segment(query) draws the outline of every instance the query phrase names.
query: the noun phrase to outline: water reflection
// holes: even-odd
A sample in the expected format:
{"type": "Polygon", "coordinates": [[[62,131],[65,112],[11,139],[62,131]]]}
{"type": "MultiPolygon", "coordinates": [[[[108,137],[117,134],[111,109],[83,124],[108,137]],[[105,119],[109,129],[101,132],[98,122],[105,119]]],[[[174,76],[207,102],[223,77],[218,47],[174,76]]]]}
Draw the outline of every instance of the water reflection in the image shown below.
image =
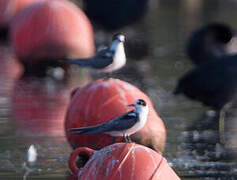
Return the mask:
{"type": "Polygon", "coordinates": [[[4,90],[5,89],[9,90],[14,85],[14,81],[21,75],[23,71],[23,67],[20,64],[16,59],[13,54],[9,46],[1,44],[0,47],[0,60],[1,64],[0,69],[0,81],[3,82],[8,82],[4,84],[7,86],[1,86],[0,90],[4,90]]]}
{"type": "Polygon", "coordinates": [[[180,168],[182,167],[183,172],[187,171],[187,174],[183,177],[189,177],[193,176],[200,177],[226,178],[231,179],[235,179],[237,176],[236,172],[237,164],[234,159],[234,155],[232,151],[225,146],[229,144],[222,144],[220,137],[224,134],[219,134],[218,120],[219,118],[218,114],[212,111],[208,111],[208,113],[200,117],[200,118],[193,122],[191,126],[186,128],[186,130],[181,133],[180,139],[182,142],[180,146],[182,150],[178,152],[179,158],[171,161],[175,161],[176,165],[180,168]]]}
{"type": "Polygon", "coordinates": [[[22,78],[17,81],[13,91],[12,100],[12,121],[15,127],[17,132],[22,132],[25,134],[33,135],[62,136],[64,135],[64,129],[63,125],[66,109],[68,102],[68,97],[67,87],[65,83],[60,82],[49,79],[39,79],[32,77],[25,77],[27,78],[22,78]]]}
{"type": "Polygon", "coordinates": [[[52,176],[52,179],[65,179],[67,172],[67,166],[66,162],[71,150],[66,141],[64,137],[33,137],[11,136],[13,137],[6,139],[8,140],[1,139],[1,143],[4,144],[4,147],[1,147],[0,156],[1,157],[0,161],[1,165],[0,169],[1,173],[0,177],[6,179],[22,179],[25,173],[25,168],[23,168],[23,164],[26,160],[26,153],[28,148],[32,143],[37,148],[38,158],[34,165],[30,167],[35,170],[29,175],[27,179],[31,179],[33,177],[42,178],[46,178],[52,176]]]}

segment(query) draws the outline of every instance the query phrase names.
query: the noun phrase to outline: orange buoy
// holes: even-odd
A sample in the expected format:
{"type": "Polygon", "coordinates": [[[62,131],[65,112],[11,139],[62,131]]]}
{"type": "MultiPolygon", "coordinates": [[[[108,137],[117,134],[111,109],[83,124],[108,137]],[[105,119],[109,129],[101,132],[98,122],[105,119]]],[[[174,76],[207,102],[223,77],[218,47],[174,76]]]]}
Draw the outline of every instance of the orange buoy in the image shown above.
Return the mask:
{"type": "Polygon", "coordinates": [[[47,60],[44,65],[53,64],[52,61],[67,57],[82,58],[91,57],[94,53],[94,38],[92,25],[84,13],[76,5],[69,1],[63,0],[49,0],[35,3],[19,12],[12,22],[10,35],[15,53],[19,60],[26,64],[34,65],[47,60]]]}
{"type": "Polygon", "coordinates": [[[85,147],[79,148],[74,150],[71,155],[68,162],[69,168],[73,174],[78,176],[78,179],[83,180],[99,179],[108,180],[115,180],[119,179],[134,180],[149,180],[158,180],[167,179],[178,180],[180,179],[168,164],[166,159],[156,152],[151,149],[144,146],[133,143],[117,143],[106,147],[98,151],[95,151],[89,148],[85,147]],[[80,168],[77,167],[76,162],[76,158],[81,156],[88,161],[80,168]]]}
{"type": "Polygon", "coordinates": [[[64,117],[66,112],[66,108],[68,104],[68,99],[65,95],[67,91],[67,88],[65,88],[65,84],[61,84],[57,82],[50,81],[50,83],[43,80],[29,77],[26,78],[23,78],[17,81],[15,86],[13,92],[11,100],[13,125],[15,125],[17,132],[24,135],[43,136],[64,136],[64,117]]]}
{"type": "Polygon", "coordinates": [[[41,1],[45,1],[43,0],[13,0],[16,1],[16,12],[17,12],[22,9],[34,3],[40,2],[41,1]]]}
{"type": "MultiPolygon", "coordinates": [[[[7,36],[9,25],[10,24],[12,19],[18,11],[24,8],[33,3],[39,2],[44,0],[1,0],[0,3],[0,35],[3,36],[7,36]]],[[[1,37],[1,39],[7,39],[7,37],[1,37]]]]}
{"type": "Polygon", "coordinates": [[[8,26],[11,19],[14,15],[16,11],[16,0],[1,0],[0,3],[0,26],[1,28],[5,27],[4,28],[8,26]]]}
{"type": "Polygon", "coordinates": [[[145,127],[130,137],[132,140],[136,142],[152,148],[155,150],[163,150],[165,144],[166,134],[166,130],[163,122],[156,112],[153,106],[151,101],[144,93],[134,86],[124,81],[117,79],[109,78],[111,79],[101,79],[91,83],[85,86],[86,87],[79,88],[73,91],[71,101],[68,107],[66,117],[65,123],[65,127],[67,138],[70,143],[74,148],[79,147],[86,146],[91,148],[98,149],[103,148],[103,147],[114,143],[123,141],[123,137],[113,137],[107,134],[79,135],[74,135],[68,130],[71,128],[76,128],[90,126],[99,124],[106,122],[131,110],[127,105],[133,103],[137,99],[144,99],[148,104],[149,110],[148,119],[145,127]]]}

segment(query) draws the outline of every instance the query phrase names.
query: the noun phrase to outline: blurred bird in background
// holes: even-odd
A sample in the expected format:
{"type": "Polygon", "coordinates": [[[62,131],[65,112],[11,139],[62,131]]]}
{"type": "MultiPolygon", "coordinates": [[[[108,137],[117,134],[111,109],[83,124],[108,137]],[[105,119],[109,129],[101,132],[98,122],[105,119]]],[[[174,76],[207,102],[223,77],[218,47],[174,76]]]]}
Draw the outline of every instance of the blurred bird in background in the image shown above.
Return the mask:
{"type": "Polygon", "coordinates": [[[75,64],[78,65],[82,67],[88,67],[99,70],[100,71],[105,73],[109,73],[117,70],[123,67],[126,63],[126,57],[124,49],[125,36],[121,34],[117,34],[113,36],[113,39],[111,44],[109,48],[103,49],[97,52],[93,57],[84,59],[66,59],[66,63],[67,62],[71,64],[75,64]]]}
{"type": "Polygon", "coordinates": [[[177,85],[174,91],[174,94],[180,94],[182,93],[191,99],[199,101],[206,105],[211,107],[218,112],[219,118],[219,130],[224,132],[224,118],[226,109],[228,106],[229,102],[236,98],[237,92],[237,54],[229,54],[226,49],[226,45],[231,39],[233,35],[233,30],[228,26],[223,24],[215,23],[211,23],[204,27],[194,32],[194,33],[189,40],[188,45],[188,54],[195,64],[200,65],[187,73],[179,80],[177,85]]]}
{"type": "Polygon", "coordinates": [[[209,61],[216,60],[227,54],[228,54],[228,46],[230,42],[235,34],[233,29],[229,25],[222,23],[216,22],[212,22],[199,28],[192,33],[187,42],[186,49],[187,54],[192,62],[196,65],[200,65],[201,64],[209,61]]]}

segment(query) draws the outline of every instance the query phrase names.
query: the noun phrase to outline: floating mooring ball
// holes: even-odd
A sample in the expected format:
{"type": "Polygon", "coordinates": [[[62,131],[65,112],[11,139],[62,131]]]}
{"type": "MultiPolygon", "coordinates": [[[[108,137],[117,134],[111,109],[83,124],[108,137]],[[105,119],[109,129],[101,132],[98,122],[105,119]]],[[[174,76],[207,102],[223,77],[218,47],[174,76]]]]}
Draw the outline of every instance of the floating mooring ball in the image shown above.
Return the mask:
{"type": "Polygon", "coordinates": [[[150,147],[155,150],[163,150],[165,144],[166,134],[166,130],[163,122],[156,112],[153,106],[151,101],[147,95],[134,86],[124,81],[117,79],[111,79],[100,79],[85,86],[77,89],[73,91],[71,101],[68,107],[65,122],[65,129],[67,138],[70,143],[74,148],[79,147],[85,146],[90,147],[95,149],[99,149],[105,146],[118,142],[124,141],[123,137],[113,137],[107,134],[102,133],[98,134],[88,135],[74,135],[68,130],[71,128],[77,128],[84,127],[101,124],[119,116],[133,109],[127,106],[129,104],[133,104],[135,100],[140,99],[144,99],[148,104],[149,110],[148,119],[146,125],[138,132],[131,136],[131,139],[136,142],[144,145],[150,147]]]}
{"type": "Polygon", "coordinates": [[[94,53],[94,42],[93,29],[90,22],[84,13],[76,5],[69,1],[63,0],[51,0],[47,1],[44,1],[32,4],[18,13],[17,17],[15,17],[11,26],[11,30],[10,35],[15,53],[19,60],[26,64],[37,64],[43,61],[49,61],[48,64],[52,61],[67,57],[82,58],[91,57],[94,53]]]}
{"type": "Polygon", "coordinates": [[[89,148],[85,147],[79,148],[74,150],[71,155],[68,162],[70,169],[75,176],[78,176],[78,179],[83,180],[99,179],[110,180],[124,179],[129,180],[144,180],[148,179],[157,180],[167,179],[178,180],[180,179],[168,164],[167,160],[160,154],[151,149],[144,146],[133,143],[118,143],[105,147],[99,151],[95,151],[89,148]],[[80,164],[80,167],[77,167],[76,160],[78,156],[84,158],[85,162],[80,164]]]}

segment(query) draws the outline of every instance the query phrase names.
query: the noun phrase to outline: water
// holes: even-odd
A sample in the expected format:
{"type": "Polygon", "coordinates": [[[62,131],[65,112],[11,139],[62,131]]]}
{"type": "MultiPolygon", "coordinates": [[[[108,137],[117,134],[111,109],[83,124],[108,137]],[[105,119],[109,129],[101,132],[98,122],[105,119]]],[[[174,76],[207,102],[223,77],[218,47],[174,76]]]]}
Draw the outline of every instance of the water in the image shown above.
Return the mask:
{"type": "MultiPolygon", "coordinates": [[[[183,96],[174,97],[171,93],[175,86],[178,79],[193,66],[184,53],[185,40],[193,29],[207,22],[214,21],[223,21],[237,28],[237,23],[235,19],[237,15],[237,0],[211,0],[201,1],[182,0],[178,1],[166,0],[151,0],[149,12],[143,20],[136,24],[121,30],[126,33],[128,37],[136,37],[135,42],[140,43],[141,47],[149,47],[144,52],[132,49],[128,53],[128,63],[126,67],[112,76],[132,83],[148,94],[152,100],[167,129],[167,141],[164,155],[180,177],[184,179],[237,179],[236,146],[236,125],[234,114],[228,124],[225,136],[227,142],[222,146],[219,137],[217,119],[210,109],[197,102],[192,101],[183,96]],[[205,115],[208,110],[209,116],[205,115]]],[[[43,80],[35,79],[20,79],[21,67],[17,63],[8,45],[2,45],[0,53],[1,64],[0,69],[0,163],[0,179],[22,179],[26,170],[21,166],[26,160],[26,152],[30,145],[34,144],[38,151],[38,161],[30,167],[35,170],[29,174],[28,179],[66,179],[68,175],[67,160],[70,154],[71,149],[64,136],[63,121],[71,90],[76,87],[85,85],[93,79],[99,78],[99,74],[93,74],[88,70],[73,69],[69,82],[65,84],[48,78],[43,80]]],[[[110,41],[111,33],[96,29],[96,44],[102,44],[110,41]]]]}

